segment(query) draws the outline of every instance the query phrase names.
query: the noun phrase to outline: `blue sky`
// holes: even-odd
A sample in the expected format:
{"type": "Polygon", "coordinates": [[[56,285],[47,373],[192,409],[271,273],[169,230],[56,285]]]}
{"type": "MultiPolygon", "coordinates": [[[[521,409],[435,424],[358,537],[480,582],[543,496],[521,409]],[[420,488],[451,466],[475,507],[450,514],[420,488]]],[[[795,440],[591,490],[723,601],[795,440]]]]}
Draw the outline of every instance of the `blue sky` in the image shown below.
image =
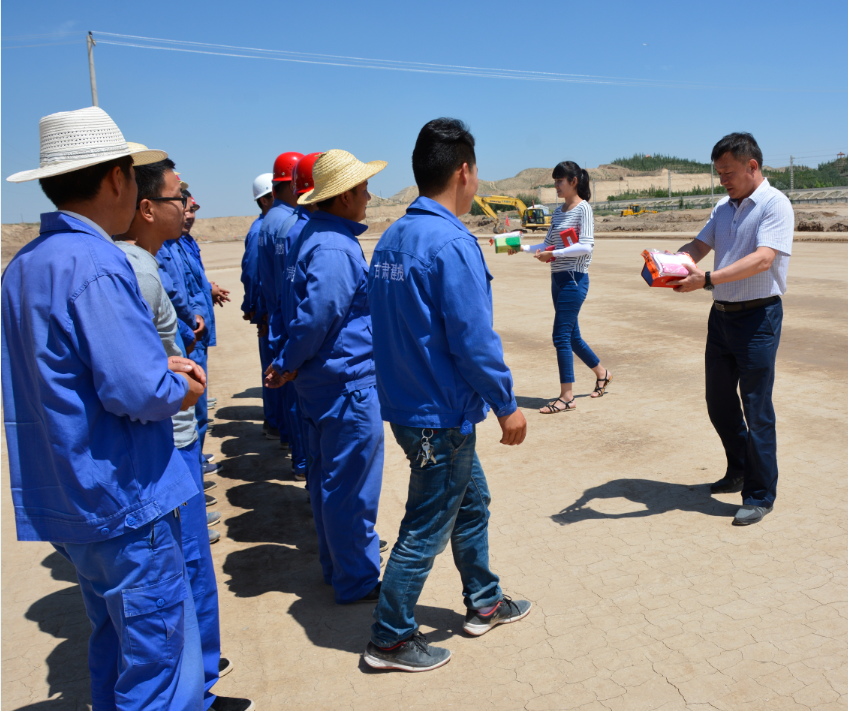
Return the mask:
{"type": "Polygon", "coordinates": [[[84,34],[89,30],[199,42],[380,59],[589,75],[678,83],[676,87],[542,82],[388,71],[148,50],[101,44],[95,50],[100,105],[114,118],[127,139],[168,151],[196,195],[204,217],[254,214],[250,188],[254,176],[270,170],[275,156],[284,151],[311,152],[343,147],[363,160],[386,159],[390,165],[370,183],[374,193],[388,196],[413,182],[410,158],[417,132],[425,122],[442,114],[465,119],[476,136],[480,177],[493,180],[509,177],[525,167],[551,166],[566,158],[590,167],[636,152],[661,152],[707,161],[712,144],[728,131],[749,129],[758,139],[768,164],[787,164],[790,152],[812,165],[848,148],[848,85],[840,35],[848,17],[846,0],[811,2],[803,12],[785,0],[707,6],[681,2],[523,3],[429,0],[425,3],[345,1],[265,3],[64,1],[7,2],[2,4],[2,222],[34,221],[51,207],[36,183],[9,185],[4,177],[38,165],[38,119],[47,114],[91,105],[84,34]]]}

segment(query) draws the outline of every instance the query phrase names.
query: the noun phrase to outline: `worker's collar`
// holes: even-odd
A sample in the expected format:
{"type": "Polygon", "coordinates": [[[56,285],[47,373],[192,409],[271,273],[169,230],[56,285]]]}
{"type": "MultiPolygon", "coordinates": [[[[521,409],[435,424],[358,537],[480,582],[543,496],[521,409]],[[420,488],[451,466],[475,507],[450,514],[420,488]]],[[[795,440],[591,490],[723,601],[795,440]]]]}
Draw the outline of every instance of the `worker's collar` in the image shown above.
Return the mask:
{"type": "Polygon", "coordinates": [[[429,213],[444,218],[466,233],[471,234],[467,226],[451,211],[436,201],[424,196],[419,196],[407,209],[407,214],[416,214],[429,213]]]}
{"type": "Polygon", "coordinates": [[[109,242],[114,242],[111,237],[106,231],[91,219],[83,215],[67,210],[59,210],[58,212],[78,220],[82,222],[96,231],[96,233],[104,238],[109,242]]]}
{"type": "Polygon", "coordinates": [[[328,229],[332,229],[331,225],[336,226],[351,233],[352,236],[357,237],[363,233],[368,229],[368,225],[352,221],[346,218],[340,217],[321,210],[319,210],[311,214],[310,222],[317,220],[329,223],[328,229]]]}

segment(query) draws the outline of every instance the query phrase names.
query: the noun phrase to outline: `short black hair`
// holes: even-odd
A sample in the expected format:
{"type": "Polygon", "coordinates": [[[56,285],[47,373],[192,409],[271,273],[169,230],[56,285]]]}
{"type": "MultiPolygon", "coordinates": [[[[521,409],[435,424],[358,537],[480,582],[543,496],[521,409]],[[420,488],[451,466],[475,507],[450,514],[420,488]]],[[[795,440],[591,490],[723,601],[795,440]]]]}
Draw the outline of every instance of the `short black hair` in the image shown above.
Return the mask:
{"type": "Polygon", "coordinates": [[[275,199],[283,199],[280,197],[287,181],[279,181],[272,184],[272,189],[275,199]]]}
{"type": "Polygon", "coordinates": [[[421,193],[437,193],[446,186],[454,172],[466,163],[472,168],[476,163],[475,140],[467,125],[459,119],[441,117],[429,122],[420,130],[412,155],[412,168],[417,185],[421,193]]]}
{"type": "Polygon", "coordinates": [[[315,203],[318,210],[327,211],[332,208],[337,196],[334,196],[315,203]]]}
{"type": "Polygon", "coordinates": [[[746,161],[752,159],[756,161],[759,169],[761,170],[763,165],[763,158],[761,150],[752,134],[745,132],[735,132],[725,136],[713,147],[710,160],[714,162],[728,152],[737,160],[741,160],[746,161]]]}
{"type": "Polygon", "coordinates": [[[144,199],[155,197],[160,197],[164,184],[164,179],[165,173],[169,170],[173,171],[176,167],[174,162],[168,158],[160,161],[146,165],[138,166],[135,171],[136,181],[138,188],[137,205],[144,199]]]}
{"type": "Polygon", "coordinates": [[[60,175],[40,179],[39,183],[43,192],[56,207],[73,202],[82,202],[95,198],[99,192],[104,178],[116,167],[120,167],[125,176],[129,179],[133,160],[131,156],[122,157],[60,175]]]}

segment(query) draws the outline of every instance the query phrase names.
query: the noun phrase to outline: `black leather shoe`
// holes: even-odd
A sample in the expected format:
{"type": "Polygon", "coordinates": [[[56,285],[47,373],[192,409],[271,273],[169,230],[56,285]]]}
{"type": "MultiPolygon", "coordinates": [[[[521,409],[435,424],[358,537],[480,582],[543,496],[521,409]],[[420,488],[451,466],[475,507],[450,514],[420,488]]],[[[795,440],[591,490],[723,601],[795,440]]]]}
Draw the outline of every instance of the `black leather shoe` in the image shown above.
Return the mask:
{"type": "Polygon", "coordinates": [[[744,477],[733,477],[727,475],[722,479],[710,485],[710,492],[714,494],[733,493],[741,492],[743,485],[744,477]]]}

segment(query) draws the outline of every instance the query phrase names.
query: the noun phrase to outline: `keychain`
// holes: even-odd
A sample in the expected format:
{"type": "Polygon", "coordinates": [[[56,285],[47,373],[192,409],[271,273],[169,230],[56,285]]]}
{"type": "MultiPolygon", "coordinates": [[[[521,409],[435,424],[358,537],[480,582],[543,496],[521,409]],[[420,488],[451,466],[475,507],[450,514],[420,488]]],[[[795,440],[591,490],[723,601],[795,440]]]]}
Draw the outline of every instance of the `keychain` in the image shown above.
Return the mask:
{"type": "Polygon", "coordinates": [[[433,435],[433,431],[422,429],[422,439],[420,453],[419,452],[420,461],[419,466],[422,468],[426,467],[429,463],[436,463],[436,459],[434,455],[434,449],[430,442],[433,435]],[[428,437],[425,433],[428,431],[431,433],[428,437]]]}

